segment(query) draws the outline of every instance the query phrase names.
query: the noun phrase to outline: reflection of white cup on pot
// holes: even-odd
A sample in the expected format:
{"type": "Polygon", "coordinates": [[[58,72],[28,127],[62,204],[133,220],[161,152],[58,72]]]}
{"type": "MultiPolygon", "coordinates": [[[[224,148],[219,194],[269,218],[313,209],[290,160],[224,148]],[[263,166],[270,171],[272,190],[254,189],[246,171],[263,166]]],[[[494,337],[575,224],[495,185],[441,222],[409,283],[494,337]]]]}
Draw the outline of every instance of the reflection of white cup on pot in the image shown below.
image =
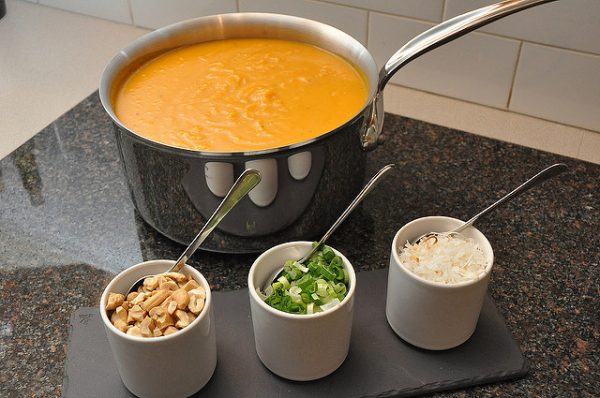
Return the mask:
{"type": "Polygon", "coordinates": [[[453,348],[465,342],[474,332],[485,297],[493,263],[493,250],[487,238],[476,228],[470,227],[460,233],[466,237],[472,239],[482,251],[487,265],[482,275],[474,280],[449,284],[430,281],[413,273],[400,261],[400,254],[406,242],[412,242],[426,233],[450,231],[462,224],[461,220],[448,217],[432,216],[417,219],[407,224],[398,231],[393,240],[389,268],[386,307],[386,316],[390,325],[397,335],[409,343],[421,348],[436,350],[453,348]]]}
{"type": "Polygon", "coordinates": [[[291,314],[277,310],[264,302],[256,292],[256,288],[261,288],[268,279],[272,278],[275,271],[282,267],[286,260],[301,258],[311,250],[311,242],[289,242],[271,248],[257,258],[250,269],[248,279],[251,313],[257,353],[263,364],[274,373],[287,379],[301,381],[313,380],[324,377],[335,371],[344,361],[348,354],[351,335],[356,277],[352,266],[345,256],[333,249],[336,255],[340,256],[349,275],[349,284],[346,297],[335,307],[322,312],[311,314],[291,314]]]}
{"type": "Polygon", "coordinates": [[[199,271],[187,265],[180,272],[193,277],[205,290],[205,306],[196,318],[186,327],[170,335],[157,337],[138,337],[125,334],[116,328],[111,322],[105,309],[109,293],[117,293],[126,294],[131,285],[142,277],[165,272],[175,263],[169,260],[154,260],[135,265],[118,274],[105,288],[100,301],[100,311],[109,343],[118,371],[125,386],[135,395],[141,397],[187,397],[202,389],[213,375],[216,365],[217,356],[215,328],[210,287],[207,281],[199,271]]]}
{"type": "Polygon", "coordinates": [[[270,158],[265,159],[253,160],[245,163],[245,167],[248,169],[255,169],[259,171],[261,175],[261,181],[248,195],[251,201],[258,206],[265,207],[272,203],[277,195],[278,191],[278,172],[276,159],[270,158]]]}

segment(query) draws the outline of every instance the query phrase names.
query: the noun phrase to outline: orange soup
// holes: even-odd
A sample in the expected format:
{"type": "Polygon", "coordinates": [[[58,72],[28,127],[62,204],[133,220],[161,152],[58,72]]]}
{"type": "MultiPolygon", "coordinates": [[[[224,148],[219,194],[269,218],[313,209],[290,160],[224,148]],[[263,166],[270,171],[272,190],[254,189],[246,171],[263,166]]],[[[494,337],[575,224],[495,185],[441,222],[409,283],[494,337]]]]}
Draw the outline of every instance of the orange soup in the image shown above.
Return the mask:
{"type": "Polygon", "coordinates": [[[229,39],[209,42],[178,48],[149,61],[131,73],[115,93],[114,102],[116,115],[126,127],[144,137],[174,147],[216,152],[249,151],[274,148],[300,142],[323,134],[341,125],[359,112],[365,104],[368,94],[367,82],[359,70],[343,58],[315,46],[292,41],[272,39],[229,39]]]}

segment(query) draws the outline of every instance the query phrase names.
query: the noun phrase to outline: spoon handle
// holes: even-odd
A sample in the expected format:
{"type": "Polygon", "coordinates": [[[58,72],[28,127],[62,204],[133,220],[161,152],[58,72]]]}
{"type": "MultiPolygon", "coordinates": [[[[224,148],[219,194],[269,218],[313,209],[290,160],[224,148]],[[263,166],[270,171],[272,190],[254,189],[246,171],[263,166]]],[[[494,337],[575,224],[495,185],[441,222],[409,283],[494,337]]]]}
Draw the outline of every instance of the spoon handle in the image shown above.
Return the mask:
{"type": "Polygon", "coordinates": [[[567,170],[567,166],[561,162],[548,167],[541,171],[531,178],[526,181],[503,197],[476,215],[454,230],[453,232],[459,232],[472,225],[481,216],[485,215],[504,203],[521,194],[533,187],[538,185],[544,181],[557,175],[567,170]]]}
{"type": "Polygon", "coordinates": [[[187,261],[208,236],[233,207],[259,183],[261,179],[261,175],[257,170],[251,169],[247,169],[237,179],[223,200],[197,235],[176,262],[170,271],[178,271],[184,266],[187,261]]]}
{"type": "Polygon", "coordinates": [[[319,250],[322,246],[339,226],[356,207],[364,198],[380,181],[384,174],[395,166],[395,164],[389,164],[380,169],[363,188],[350,204],[340,216],[308,254],[299,260],[298,261],[299,263],[303,263],[319,250]]]}

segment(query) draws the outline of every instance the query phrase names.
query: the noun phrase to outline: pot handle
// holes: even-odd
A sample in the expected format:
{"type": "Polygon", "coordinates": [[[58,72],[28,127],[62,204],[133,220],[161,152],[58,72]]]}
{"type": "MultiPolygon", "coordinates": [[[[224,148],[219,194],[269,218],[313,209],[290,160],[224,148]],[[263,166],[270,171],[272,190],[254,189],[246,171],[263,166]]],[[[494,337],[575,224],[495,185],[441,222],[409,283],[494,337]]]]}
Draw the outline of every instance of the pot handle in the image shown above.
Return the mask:
{"type": "Polygon", "coordinates": [[[487,24],[519,11],[556,0],[506,0],[498,3],[477,9],[455,17],[441,23],[431,28],[410,40],[391,57],[380,71],[378,92],[381,92],[386,84],[395,73],[402,67],[418,57],[436,48],[487,24]]]}
{"type": "Polygon", "coordinates": [[[487,24],[519,11],[556,0],[505,0],[498,3],[477,9],[455,17],[441,23],[431,28],[412,39],[396,52],[386,63],[380,71],[377,91],[371,104],[364,131],[360,136],[362,148],[366,150],[373,150],[381,140],[381,133],[383,126],[384,115],[383,104],[383,89],[392,76],[402,67],[418,57],[436,48],[487,24]]]}

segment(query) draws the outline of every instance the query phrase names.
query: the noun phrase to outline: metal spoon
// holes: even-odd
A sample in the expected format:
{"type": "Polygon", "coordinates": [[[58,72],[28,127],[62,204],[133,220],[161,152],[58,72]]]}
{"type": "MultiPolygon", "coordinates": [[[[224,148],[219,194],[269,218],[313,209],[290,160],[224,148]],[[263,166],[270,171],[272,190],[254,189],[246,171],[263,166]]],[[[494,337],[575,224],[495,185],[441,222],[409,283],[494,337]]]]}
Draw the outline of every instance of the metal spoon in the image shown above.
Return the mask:
{"type": "MultiPolygon", "coordinates": [[[[251,169],[247,169],[237,179],[225,197],[197,235],[170,269],[164,272],[178,272],[182,268],[197,249],[221,221],[237,203],[249,193],[261,180],[261,175],[257,170],[251,169]]],[[[137,291],[137,288],[142,285],[144,280],[153,275],[149,275],[141,278],[132,285],[128,292],[137,291]]]]}
{"type": "MultiPolygon", "coordinates": [[[[298,263],[302,264],[312,257],[324,244],[338,227],[374,187],[378,184],[385,173],[395,167],[395,164],[389,164],[380,169],[363,188],[350,204],[323,236],[310,252],[297,261],[298,263]]],[[[283,266],[272,273],[271,277],[267,278],[262,288],[263,291],[272,283],[276,281],[283,269],[283,266]]]]}
{"type": "MultiPolygon", "coordinates": [[[[480,217],[485,215],[512,199],[525,192],[531,188],[538,185],[546,180],[551,178],[567,170],[567,166],[562,163],[558,163],[544,169],[531,178],[526,181],[503,197],[458,227],[450,231],[444,233],[447,234],[459,233],[476,222],[480,217]]],[[[440,232],[429,232],[417,238],[413,243],[417,243],[426,238],[440,234],[440,232]]]]}

